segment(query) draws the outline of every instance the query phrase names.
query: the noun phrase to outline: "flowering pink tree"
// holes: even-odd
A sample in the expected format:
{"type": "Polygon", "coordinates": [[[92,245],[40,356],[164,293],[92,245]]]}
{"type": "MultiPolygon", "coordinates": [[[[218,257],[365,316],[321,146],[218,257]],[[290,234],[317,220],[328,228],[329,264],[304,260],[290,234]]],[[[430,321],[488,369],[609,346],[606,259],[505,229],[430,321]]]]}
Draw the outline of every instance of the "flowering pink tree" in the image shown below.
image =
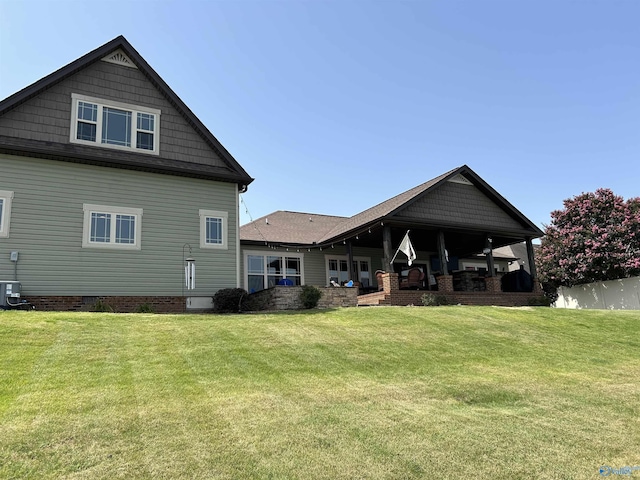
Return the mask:
{"type": "Polygon", "coordinates": [[[640,275],[640,197],[625,200],[608,189],[599,189],[594,193],[585,193],[564,201],[564,209],[551,212],[552,221],[545,229],[545,235],[536,255],[536,261],[541,282],[554,290],[559,286],[571,286],[584,283],[622,278],[640,275]]]}

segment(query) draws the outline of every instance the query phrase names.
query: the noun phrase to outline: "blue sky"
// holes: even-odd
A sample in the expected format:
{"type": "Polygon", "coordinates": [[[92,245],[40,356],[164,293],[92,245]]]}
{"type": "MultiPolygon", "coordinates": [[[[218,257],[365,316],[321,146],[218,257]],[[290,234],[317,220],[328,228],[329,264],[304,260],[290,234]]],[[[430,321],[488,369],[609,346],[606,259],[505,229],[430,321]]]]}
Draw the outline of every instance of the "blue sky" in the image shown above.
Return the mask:
{"type": "MultiPolygon", "coordinates": [[[[521,0],[373,1],[262,0],[258,1],[24,1],[0,0],[0,98],[5,98],[122,33],[255,179],[243,197],[253,219],[279,209],[350,216],[460,165],[467,164],[538,226],[549,223],[551,210],[561,208],[563,199],[605,186],[626,198],[640,196],[640,27],[640,1],[521,0]]],[[[250,220],[242,207],[242,223],[250,220]]]]}

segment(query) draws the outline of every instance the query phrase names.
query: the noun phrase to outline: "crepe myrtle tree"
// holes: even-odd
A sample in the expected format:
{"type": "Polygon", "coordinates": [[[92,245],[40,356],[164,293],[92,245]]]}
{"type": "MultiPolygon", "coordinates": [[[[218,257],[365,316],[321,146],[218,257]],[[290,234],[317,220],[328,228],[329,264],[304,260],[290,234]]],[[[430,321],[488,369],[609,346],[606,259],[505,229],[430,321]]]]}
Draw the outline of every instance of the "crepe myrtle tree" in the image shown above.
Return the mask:
{"type": "Polygon", "coordinates": [[[551,215],[551,223],[545,227],[545,234],[536,255],[536,262],[540,279],[547,292],[555,292],[559,286],[572,286],[585,283],[623,278],[640,274],[640,197],[625,200],[608,189],[599,189],[594,193],[584,193],[564,201],[564,209],[553,211],[551,215]]]}

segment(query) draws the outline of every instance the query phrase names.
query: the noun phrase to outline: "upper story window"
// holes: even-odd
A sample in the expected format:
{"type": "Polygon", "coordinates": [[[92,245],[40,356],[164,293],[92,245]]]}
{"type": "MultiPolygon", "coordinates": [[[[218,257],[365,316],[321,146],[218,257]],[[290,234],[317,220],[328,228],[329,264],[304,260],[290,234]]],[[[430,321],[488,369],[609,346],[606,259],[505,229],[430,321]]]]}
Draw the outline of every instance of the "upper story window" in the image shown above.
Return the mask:
{"type": "Polygon", "coordinates": [[[200,248],[210,248],[227,249],[227,229],[228,213],[219,211],[205,210],[199,210],[200,220],[200,248]]]}
{"type": "Polygon", "coordinates": [[[143,209],[84,204],[83,247],[132,249],[141,250],[141,224],[143,209]]]}
{"type": "Polygon", "coordinates": [[[0,238],[9,236],[9,227],[11,212],[11,204],[13,197],[14,193],[11,191],[6,191],[0,190],[0,238]]]}
{"type": "Polygon", "coordinates": [[[153,154],[159,154],[159,132],[160,110],[107,101],[72,93],[72,120],[70,142],[76,143],[101,146],[153,154]]]}

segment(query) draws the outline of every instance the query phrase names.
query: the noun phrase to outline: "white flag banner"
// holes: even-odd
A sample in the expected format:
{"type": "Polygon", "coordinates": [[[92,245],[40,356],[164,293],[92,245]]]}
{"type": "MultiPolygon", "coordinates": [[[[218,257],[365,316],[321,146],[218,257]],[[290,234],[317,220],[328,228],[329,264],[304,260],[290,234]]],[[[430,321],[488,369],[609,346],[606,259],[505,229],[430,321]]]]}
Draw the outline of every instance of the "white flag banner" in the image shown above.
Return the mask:
{"type": "Polygon", "coordinates": [[[411,243],[409,236],[409,231],[407,231],[398,249],[391,262],[392,264],[395,259],[397,255],[400,251],[404,253],[407,257],[408,261],[408,266],[411,266],[413,262],[417,257],[414,249],[411,243]]]}

